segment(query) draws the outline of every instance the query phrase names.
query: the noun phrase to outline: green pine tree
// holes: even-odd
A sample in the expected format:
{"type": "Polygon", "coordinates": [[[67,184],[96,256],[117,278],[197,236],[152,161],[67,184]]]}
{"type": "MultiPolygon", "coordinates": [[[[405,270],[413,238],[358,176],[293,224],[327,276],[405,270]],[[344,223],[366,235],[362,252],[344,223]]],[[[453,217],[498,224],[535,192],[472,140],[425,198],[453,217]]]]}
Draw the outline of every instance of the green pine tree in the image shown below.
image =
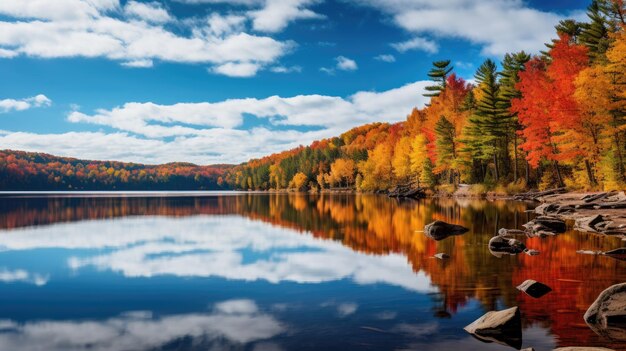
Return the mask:
{"type": "Polygon", "coordinates": [[[429,71],[428,75],[435,84],[436,85],[428,86],[425,89],[431,93],[422,94],[426,97],[434,97],[438,96],[444,90],[446,86],[446,81],[448,76],[453,69],[450,65],[450,60],[444,60],[442,61],[437,61],[433,62],[433,68],[429,71]]]}

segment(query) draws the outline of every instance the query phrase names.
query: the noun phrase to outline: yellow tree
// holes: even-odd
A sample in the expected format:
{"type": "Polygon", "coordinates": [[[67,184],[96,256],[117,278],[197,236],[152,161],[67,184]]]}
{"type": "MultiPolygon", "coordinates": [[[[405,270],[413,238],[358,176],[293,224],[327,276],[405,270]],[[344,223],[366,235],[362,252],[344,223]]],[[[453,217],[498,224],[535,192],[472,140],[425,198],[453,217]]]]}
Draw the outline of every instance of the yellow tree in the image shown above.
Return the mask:
{"type": "Polygon", "coordinates": [[[363,180],[360,187],[364,190],[379,190],[388,189],[391,184],[392,176],[392,167],[391,163],[392,153],[392,147],[387,143],[378,144],[373,150],[368,151],[368,159],[359,163],[359,169],[363,176],[363,180]]]}
{"type": "Polygon", "coordinates": [[[289,188],[299,190],[304,190],[308,180],[308,178],[304,173],[300,172],[299,172],[294,175],[294,176],[289,184],[289,188]]]}
{"type": "Polygon", "coordinates": [[[626,27],[622,25],[620,30],[612,34],[613,40],[606,54],[608,62],[604,70],[609,79],[610,99],[609,109],[611,114],[611,125],[614,147],[614,152],[617,160],[617,170],[619,174],[619,179],[623,181],[626,180],[624,160],[626,158],[623,154],[626,135],[626,76],[626,38],[626,27]]]}
{"type": "Polygon", "coordinates": [[[403,137],[398,140],[395,146],[394,150],[394,154],[392,160],[393,173],[399,182],[405,182],[409,180],[411,176],[411,146],[412,142],[411,138],[407,137],[403,137]]]}
{"type": "Polygon", "coordinates": [[[585,160],[585,167],[588,174],[588,178],[594,183],[596,178],[596,166],[600,162],[604,147],[603,143],[606,126],[611,123],[610,106],[611,85],[609,78],[604,71],[604,67],[595,65],[580,72],[575,82],[576,88],[574,95],[581,111],[581,123],[570,131],[572,135],[568,138],[581,152],[585,160]]]}
{"type": "Polygon", "coordinates": [[[410,163],[410,170],[416,179],[420,179],[428,156],[427,147],[427,139],[424,134],[420,133],[413,138],[411,142],[411,150],[409,155],[410,163]]]}
{"type": "Polygon", "coordinates": [[[331,165],[330,173],[323,176],[323,181],[331,186],[334,186],[338,184],[344,186],[348,186],[354,183],[355,164],[353,160],[339,158],[334,161],[331,165]]]}

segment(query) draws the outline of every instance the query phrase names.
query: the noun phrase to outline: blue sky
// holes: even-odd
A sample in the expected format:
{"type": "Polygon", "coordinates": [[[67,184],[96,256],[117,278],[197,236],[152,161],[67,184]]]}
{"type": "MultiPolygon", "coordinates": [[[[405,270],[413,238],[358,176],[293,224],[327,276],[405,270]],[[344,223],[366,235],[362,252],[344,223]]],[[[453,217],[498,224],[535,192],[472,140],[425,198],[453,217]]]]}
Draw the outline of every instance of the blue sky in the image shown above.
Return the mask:
{"type": "Polygon", "coordinates": [[[402,121],[414,106],[424,106],[422,92],[432,60],[451,59],[458,75],[471,80],[474,70],[487,58],[498,60],[507,52],[522,50],[537,53],[555,35],[553,27],[561,18],[583,19],[588,1],[570,0],[541,1],[501,0],[190,0],[160,1],[84,0],[24,0],[0,2],[0,110],[0,148],[36,151],[88,159],[110,159],[150,163],[188,161],[200,164],[236,163],[341,133],[352,127],[374,121],[402,121]]]}

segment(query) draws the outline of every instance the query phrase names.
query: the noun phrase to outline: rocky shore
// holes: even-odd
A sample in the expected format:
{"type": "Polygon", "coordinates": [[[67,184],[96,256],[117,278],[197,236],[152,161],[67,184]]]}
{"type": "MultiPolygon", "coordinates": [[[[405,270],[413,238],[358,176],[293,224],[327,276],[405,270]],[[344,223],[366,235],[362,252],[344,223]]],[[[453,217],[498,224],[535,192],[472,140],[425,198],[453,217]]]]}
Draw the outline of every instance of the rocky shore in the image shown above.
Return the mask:
{"type": "Polygon", "coordinates": [[[574,221],[574,229],[587,232],[620,237],[626,241],[626,194],[622,191],[586,193],[569,193],[556,188],[555,190],[541,193],[535,196],[531,193],[521,194],[514,198],[521,200],[530,200],[542,202],[535,208],[534,212],[539,215],[574,221]]]}

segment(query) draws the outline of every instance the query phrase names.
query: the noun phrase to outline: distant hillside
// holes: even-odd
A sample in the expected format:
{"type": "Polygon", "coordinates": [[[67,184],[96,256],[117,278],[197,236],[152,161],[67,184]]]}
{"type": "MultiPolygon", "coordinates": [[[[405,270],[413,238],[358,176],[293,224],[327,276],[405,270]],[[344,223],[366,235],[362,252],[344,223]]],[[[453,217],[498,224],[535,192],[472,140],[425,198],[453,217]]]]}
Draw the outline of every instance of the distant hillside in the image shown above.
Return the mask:
{"type": "Polygon", "coordinates": [[[54,156],[48,154],[9,150],[1,150],[0,155],[0,190],[181,190],[218,190],[229,189],[228,185],[223,182],[222,177],[231,165],[200,166],[189,163],[171,163],[160,165],[149,165],[111,161],[96,161],[54,156]]]}

